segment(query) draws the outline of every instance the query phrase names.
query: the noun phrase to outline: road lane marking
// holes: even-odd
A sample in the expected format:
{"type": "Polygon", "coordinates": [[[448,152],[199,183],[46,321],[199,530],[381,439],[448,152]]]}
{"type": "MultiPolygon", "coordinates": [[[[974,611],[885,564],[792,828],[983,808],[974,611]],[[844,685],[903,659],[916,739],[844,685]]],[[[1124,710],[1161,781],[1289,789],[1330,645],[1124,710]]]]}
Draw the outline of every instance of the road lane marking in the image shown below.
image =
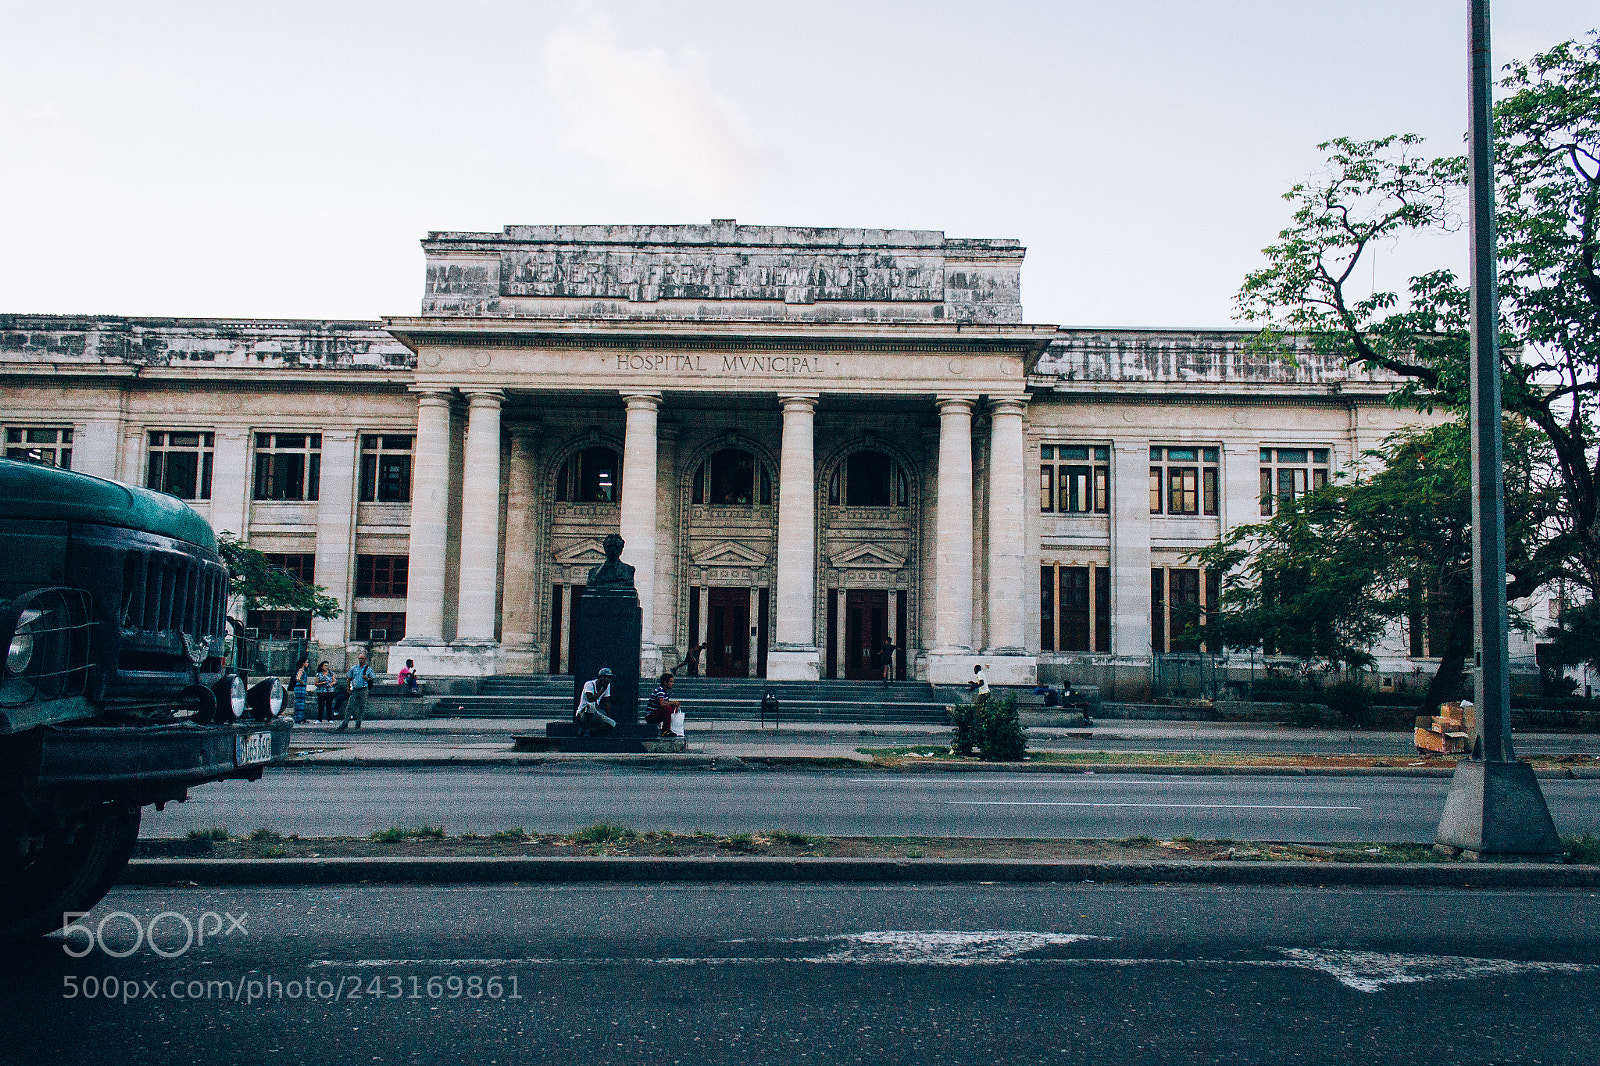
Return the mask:
{"type": "Polygon", "coordinates": [[[1269,948],[1282,956],[1277,959],[1125,957],[1024,957],[1026,952],[1084,941],[1114,939],[1092,935],[1007,931],[969,932],[937,931],[880,931],[838,936],[730,940],[726,944],[819,944],[833,947],[819,954],[796,955],[656,957],[589,956],[500,958],[435,958],[311,959],[307,968],[336,969],[398,968],[411,966],[491,968],[545,966],[645,965],[650,966],[736,966],[785,964],[968,966],[979,965],[1020,965],[1050,967],[1143,967],[1166,966],[1309,970],[1330,977],[1351,990],[1374,994],[1394,985],[1537,974],[1588,975],[1600,970],[1593,964],[1300,948],[1269,948]]]}
{"type": "Polygon", "coordinates": [[[1089,801],[1018,801],[996,800],[953,800],[945,802],[950,805],[1009,805],[1032,806],[1107,807],[1198,809],[1302,810],[1324,810],[1357,811],[1363,809],[1356,806],[1315,805],[1222,804],[1197,804],[1089,801]]]}

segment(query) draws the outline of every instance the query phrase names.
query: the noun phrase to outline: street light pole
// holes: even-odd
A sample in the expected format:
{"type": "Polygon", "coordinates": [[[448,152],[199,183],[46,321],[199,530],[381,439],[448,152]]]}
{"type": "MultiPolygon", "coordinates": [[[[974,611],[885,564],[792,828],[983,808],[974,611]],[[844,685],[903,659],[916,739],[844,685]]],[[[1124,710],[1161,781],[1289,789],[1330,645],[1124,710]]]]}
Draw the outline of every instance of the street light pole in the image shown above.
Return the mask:
{"type": "Polygon", "coordinates": [[[1435,841],[1473,858],[1542,859],[1560,855],[1561,845],[1532,767],[1516,761],[1511,739],[1502,426],[1492,148],[1493,119],[1489,0],[1469,0],[1470,192],[1471,273],[1470,344],[1474,630],[1477,655],[1476,726],[1472,754],[1459,760],[1435,841]]]}

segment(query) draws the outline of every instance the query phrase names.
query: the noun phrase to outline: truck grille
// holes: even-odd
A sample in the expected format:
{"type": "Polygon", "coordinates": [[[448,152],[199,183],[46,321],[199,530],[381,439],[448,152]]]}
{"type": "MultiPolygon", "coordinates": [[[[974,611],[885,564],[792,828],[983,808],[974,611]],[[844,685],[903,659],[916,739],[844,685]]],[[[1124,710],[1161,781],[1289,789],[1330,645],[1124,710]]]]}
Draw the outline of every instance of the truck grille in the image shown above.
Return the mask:
{"type": "Polygon", "coordinates": [[[187,636],[193,640],[214,638],[223,634],[227,587],[224,567],[178,552],[128,550],[124,556],[120,624],[125,638],[158,637],[187,636]]]}

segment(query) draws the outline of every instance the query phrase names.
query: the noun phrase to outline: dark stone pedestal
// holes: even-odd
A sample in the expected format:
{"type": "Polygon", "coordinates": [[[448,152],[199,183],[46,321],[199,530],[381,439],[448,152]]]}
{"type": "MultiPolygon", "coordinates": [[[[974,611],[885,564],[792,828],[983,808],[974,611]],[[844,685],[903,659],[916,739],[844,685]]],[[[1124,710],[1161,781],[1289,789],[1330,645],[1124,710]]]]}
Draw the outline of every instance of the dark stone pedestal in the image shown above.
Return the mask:
{"type": "Polygon", "coordinates": [[[1562,846],[1532,766],[1517,762],[1487,762],[1462,759],[1457,765],[1436,836],[1436,844],[1459,850],[1469,858],[1495,860],[1560,861],[1562,846]]]}
{"type": "Polygon", "coordinates": [[[638,712],[642,615],[637,594],[632,588],[601,588],[584,594],[579,601],[573,637],[574,708],[585,684],[594,678],[602,667],[610,667],[612,674],[610,708],[606,713],[617,722],[618,731],[639,724],[638,712]]]}
{"type": "Polygon", "coordinates": [[[580,736],[580,728],[574,722],[546,722],[544,738],[514,738],[517,750],[546,750],[550,748],[564,752],[670,752],[686,750],[686,740],[679,738],[660,738],[658,726],[646,724],[618,728],[586,737],[580,736]]]}

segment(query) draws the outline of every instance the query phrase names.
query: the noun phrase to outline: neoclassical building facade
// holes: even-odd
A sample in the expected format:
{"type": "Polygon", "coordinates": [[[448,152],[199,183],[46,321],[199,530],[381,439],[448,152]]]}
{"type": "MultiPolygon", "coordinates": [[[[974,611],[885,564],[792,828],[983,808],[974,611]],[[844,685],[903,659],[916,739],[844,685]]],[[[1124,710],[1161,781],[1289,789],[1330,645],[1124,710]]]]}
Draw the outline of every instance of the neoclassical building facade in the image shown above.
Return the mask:
{"type": "MultiPolygon", "coordinates": [[[[7,454],[168,490],[341,601],[338,620],[262,611],[247,621],[264,636],[308,635],[325,649],[382,646],[434,677],[566,672],[576,606],[605,534],[620,531],[642,597],[645,671],[674,664],[699,643],[710,674],[791,679],[879,677],[878,648],[892,639],[897,677],[962,682],[981,661],[994,681],[1023,684],[1078,664],[1148,664],[1153,656],[1197,649],[1189,626],[1218,592],[1190,553],[1353,465],[1406,417],[1384,402],[1392,382],[1303,353],[1293,362],[1259,354],[1240,330],[1069,329],[1024,320],[1018,241],[948,239],[940,232],[759,227],[719,221],[689,226],[510,226],[500,233],[432,233],[423,242],[427,274],[420,313],[371,323],[0,315],[0,425],[7,454]]],[[[1390,651],[1397,667],[1428,656],[1425,618],[1390,651]]]]}

